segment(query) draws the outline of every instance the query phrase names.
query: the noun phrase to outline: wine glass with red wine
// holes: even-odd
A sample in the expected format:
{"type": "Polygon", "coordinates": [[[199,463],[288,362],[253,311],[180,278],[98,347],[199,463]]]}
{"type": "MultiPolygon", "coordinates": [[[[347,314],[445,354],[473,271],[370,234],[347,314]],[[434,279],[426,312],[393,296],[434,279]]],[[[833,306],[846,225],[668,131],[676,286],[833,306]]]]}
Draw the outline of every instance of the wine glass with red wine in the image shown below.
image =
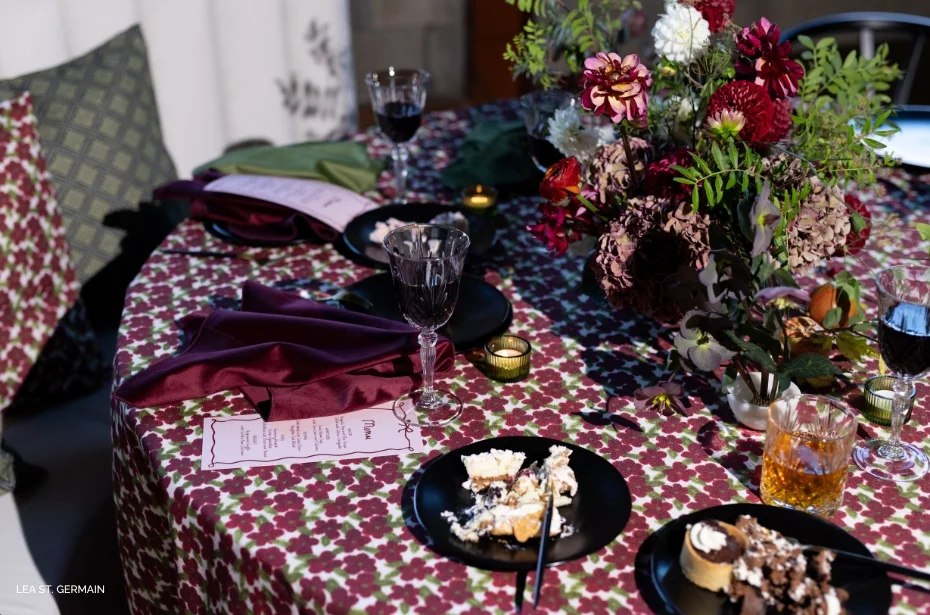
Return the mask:
{"type": "Polygon", "coordinates": [[[930,369],[930,268],[915,266],[899,266],[881,270],[875,278],[879,304],[879,348],[883,360],[896,379],[894,384],[891,423],[891,434],[888,440],[874,439],[858,444],[853,452],[853,458],[859,467],[880,479],[896,481],[912,481],[924,476],[930,467],[930,461],[924,451],[915,445],[901,442],[900,435],[912,392],[913,381],[926,375],[930,369]]]}
{"type": "Polygon", "coordinates": [[[564,157],[554,145],[548,140],[549,132],[549,121],[557,110],[569,107],[573,104],[573,97],[569,92],[559,90],[531,92],[521,97],[520,100],[525,122],[530,152],[535,165],[543,172],[564,157]]]}
{"type": "Polygon", "coordinates": [[[395,229],[387,234],[383,243],[389,256],[395,297],[406,320],[420,331],[419,337],[423,384],[422,389],[395,401],[394,414],[402,421],[427,426],[444,425],[456,419],[462,412],[462,402],[450,391],[436,390],[433,385],[436,354],[437,330],[446,324],[452,315],[456,305],[464,261],[470,244],[468,235],[452,227],[414,224],[395,229]]]}
{"type": "Polygon", "coordinates": [[[421,69],[411,70],[390,68],[370,73],[365,77],[372,105],[381,133],[395,144],[391,154],[394,168],[395,203],[405,203],[406,186],[409,152],[406,145],[414,136],[420,126],[430,77],[427,71],[421,69]]]}

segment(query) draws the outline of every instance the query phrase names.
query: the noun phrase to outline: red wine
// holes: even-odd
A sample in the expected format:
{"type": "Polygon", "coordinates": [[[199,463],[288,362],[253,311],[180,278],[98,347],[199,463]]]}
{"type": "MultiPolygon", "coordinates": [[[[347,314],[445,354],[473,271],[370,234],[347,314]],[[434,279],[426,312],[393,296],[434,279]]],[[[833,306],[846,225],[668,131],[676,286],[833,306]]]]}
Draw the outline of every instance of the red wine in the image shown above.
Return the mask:
{"type": "Polygon", "coordinates": [[[887,309],[879,325],[879,343],[881,355],[889,369],[897,375],[919,378],[930,369],[930,307],[902,303],[887,309]]]}
{"type": "Polygon", "coordinates": [[[544,137],[529,135],[528,138],[530,152],[534,162],[538,167],[544,170],[548,168],[560,160],[564,158],[557,148],[553,145],[544,137]]]}
{"type": "Polygon", "coordinates": [[[397,102],[388,102],[377,113],[377,119],[381,132],[395,143],[402,143],[411,140],[421,124],[422,111],[419,106],[407,103],[397,102]]]}
{"type": "Polygon", "coordinates": [[[395,279],[394,288],[397,300],[403,314],[410,323],[422,329],[435,330],[446,324],[452,315],[457,301],[460,277],[457,275],[447,282],[440,281],[432,285],[426,284],[410,285],[395,279]]]}

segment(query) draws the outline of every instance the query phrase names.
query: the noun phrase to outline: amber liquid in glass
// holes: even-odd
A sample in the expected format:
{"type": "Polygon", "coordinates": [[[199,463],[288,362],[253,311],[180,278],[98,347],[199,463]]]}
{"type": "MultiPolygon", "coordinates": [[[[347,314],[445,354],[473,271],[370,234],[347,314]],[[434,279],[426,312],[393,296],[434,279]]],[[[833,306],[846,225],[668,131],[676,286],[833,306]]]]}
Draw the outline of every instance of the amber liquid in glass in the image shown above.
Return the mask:
{"type": "Polygon", "coordinates": [[[768,503],[776,503],[802,509],[835,510],[840,504],[847,477],[848,457],[843,454],[842,443],[835,441],[825,441],[796,434],[777,433],[764,454],[761,484],[762,499],[768,503]]]}

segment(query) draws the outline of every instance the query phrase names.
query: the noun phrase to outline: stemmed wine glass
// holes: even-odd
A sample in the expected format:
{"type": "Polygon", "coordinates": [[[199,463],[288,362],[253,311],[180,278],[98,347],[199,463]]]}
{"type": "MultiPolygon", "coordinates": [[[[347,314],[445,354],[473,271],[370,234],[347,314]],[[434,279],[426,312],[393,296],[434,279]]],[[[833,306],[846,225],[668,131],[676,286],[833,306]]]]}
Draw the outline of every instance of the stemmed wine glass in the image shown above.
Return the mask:
{"type": "Polygon", "coordinates": [[[376,115],[380,131],[395,144],[391,154],[394,167],[395,203],[405,203],[406,186],[409,152],[405,144],[412,139],[420,126],[430,78],[428,71],[420,69],[412,70],[390,68],[366,74],[366,80],[373,109],[376,115]]]}
{"type": "Polygon", "coordinates": [[[414,224],[395,229],[387,234],[383,243],[389,256],[395,296],[405,319],[419,330],[420,353],[423,377],[423,389],[402,397],[394,403],[394,414],[402,421],[427,426],[445,425],[458,417],[462,411],[461,401],[451,392],[434,389],[434,369],[436,356],[437,330],[448,322],[456,305],[464,261],[471,241],[466,234],[452,227],[414,224]],[[417,422],[407,418],[419,415],[417,422]],[[415,408],[419,409],[418,413],[411,411],[415,408]]]}
{"type": "Polygon", "coordinates": [[[915,266],[899,266],[881,270],[875,278],[879,303],[879,346],[882,359],[896,378],[893,388],[894,395],[891,418],[891,435],[888,440],[874,439],[858,444],[853,453],[853,458],[859,467],[878,478],[895,481],[909,481],[918,479],[927,473],[930,462],[926,453],[915,445],[900,442],[900,436],[914,381],[930,372],[930,268],[915,266]]]}
{"type": "Polygon", "coordinates": [[[551,166],[564,157],[554,145],[547,139],[549,132],[549,121],[554,115],[557,110],[569,107],[574,103],[574,98],[569,92],[560,90],[530,92],[520,98],[531,156],[538,169],[544,172],[551,166]]]}

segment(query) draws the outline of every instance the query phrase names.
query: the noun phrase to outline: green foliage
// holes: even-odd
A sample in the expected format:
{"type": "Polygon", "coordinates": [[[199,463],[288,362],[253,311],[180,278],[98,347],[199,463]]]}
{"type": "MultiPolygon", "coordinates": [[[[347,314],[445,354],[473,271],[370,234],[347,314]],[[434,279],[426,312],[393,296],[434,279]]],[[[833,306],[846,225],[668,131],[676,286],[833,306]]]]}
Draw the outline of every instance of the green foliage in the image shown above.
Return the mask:
{"type": "Polygon", "coordinates": [[[887,63],[888,45],[880,45],[872,59],[867,59],[852,51],[843,59],[834,38],[824,38],[815,44],[810,38],[801,36],[799,40],[806,49],[801,57],[806,63],[806,73],[799,90],[800,105],[793,116],[795,153],[803,159],[817,163],[818,173],[827,185],[856,181],[860,186],[875,182],[875,169],[894,164],[892,157],[879,153],[885,146],[874,137],[889,137],[898,130],[889,120],[892,111],[889,107],[891,100],[887,93],[892,83],[902,75],[898,67],[887,63]]]}
{"type": "Polygon", "coordinates": [[[925,241],[930,240],[930,224],[918,223],[915,225],[921,239],[925,241]]]}
{"type": "Polygon", "coordinates": [[[744,193],[751,188],[757,192],[761,190],[764,177],[761,168],[761,157],[753,150],[744,144],[731,141],[723,144],[723,148],[715,141],[711,141],[709,147],[710,159],[705,158],[698,153],[692,152],[694,166],[689,168],[672,166],[681,175],[673,180],[686,185],[694,186],[692,193],[692,205],[697,209],[702,201],[710,208],[714,208],[734,193],[744,193]]]}
{"type": "Polygon", "coordinates": [[[639,0],[579,0],[573,9],[558,0],[505,0],[512,5],[516,4],[520,10],[532,14],[522,30],[505,49],[503,58],[512,63],[512,73],[516,76],[525,76],[546,89],[553,87],[565,76],[555,65],[562,59],[567,63],[570,73],[580,72],[585,58],[604,50],[610,51],[618,48],[624,39],[623,12],[629,9],[640,7],[639,0]]]}
{"type": "Polygon", "coordinates": [[[508,4],[517,6],[520,11],[537,15],[544,15],[548,0],[506,0],[508,4]]]}
{"type": "Polygon", "coordinates": [[[818,378],[841,375],[842,373],[838,367],[828,359],[818,354],[809,353],[799,355],[789,360],[782,365],[780,369],[781,373],[793,379],[805,379],[818,378]]]}

